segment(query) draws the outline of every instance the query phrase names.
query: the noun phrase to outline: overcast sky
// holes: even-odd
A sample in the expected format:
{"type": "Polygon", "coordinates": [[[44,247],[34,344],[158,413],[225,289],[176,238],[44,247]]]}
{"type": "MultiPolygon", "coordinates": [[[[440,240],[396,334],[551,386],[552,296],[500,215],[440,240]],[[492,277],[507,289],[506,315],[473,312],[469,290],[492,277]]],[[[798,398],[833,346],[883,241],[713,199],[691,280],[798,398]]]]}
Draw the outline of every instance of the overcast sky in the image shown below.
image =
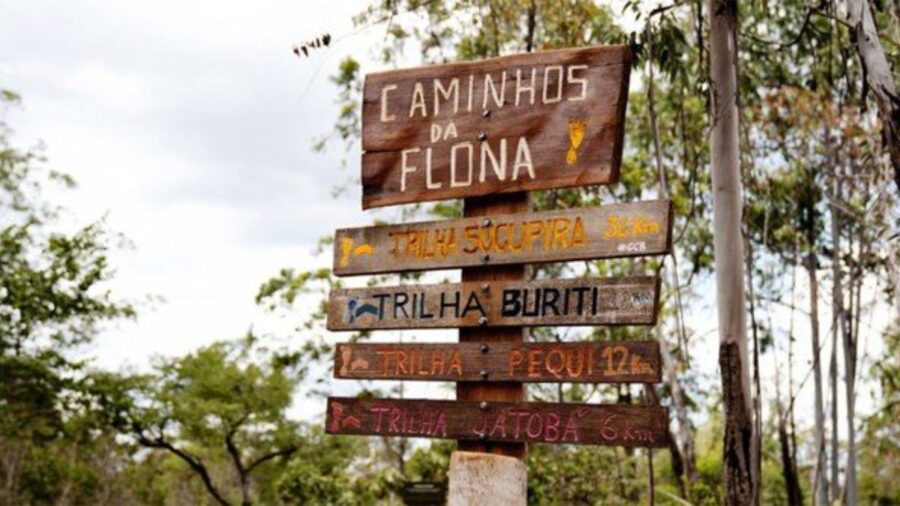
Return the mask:
{"type": "Polygon", "coordinates": [[[337,226],[364,222],[357,189],[335,201],[330,188],[354,173],[356,165],[341,169],[342,150],[316,154],[311,148],[313,138],[329,131],[336,115],[335,87],[328,79],[344,54],[364,56],[376,35],[353,30],[349,18],[363,7],[365,2],[342,0],[262,1],[88,1],[0,0],[0,87],[20,92],[25,106],[8,117],[20,146],[45,141],[51,167],[73,174],[80,187],[63,198],[75,221],[86,223],[106,216],[111,229],[125,234],[136,247],[114,254],[113,263],[118,272],[112,288],[121,296],[137,299],[156,294],[166,299],[151,311],[143,311],[137,323],[123,323],[106,330],[91,350],[102,366],[145,365],[149,355],[181,353],[213,340],[237,337],[260,317],[252,300],[260,284],[283,267],[307,268],[324,262],[311,257],[317,240],[337,226]],[[336,39],[332,47],[300,60],[291,51],[294,44],[327,32],[336,39]]]}

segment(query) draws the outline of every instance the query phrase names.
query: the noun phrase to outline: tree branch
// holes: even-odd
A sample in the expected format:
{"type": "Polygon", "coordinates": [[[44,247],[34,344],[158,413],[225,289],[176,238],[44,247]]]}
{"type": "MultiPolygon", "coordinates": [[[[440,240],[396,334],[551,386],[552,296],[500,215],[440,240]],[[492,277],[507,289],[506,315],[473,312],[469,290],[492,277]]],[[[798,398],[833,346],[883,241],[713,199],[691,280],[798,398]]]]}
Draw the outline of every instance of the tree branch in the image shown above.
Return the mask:
{"type": "Polygon", "coordinates": [[[250,472],[258,466],[264,463],[269,460],[273,459],[280,456],[289,456],[298,450],[299,450],[299,446],[295,445],[291,445],[283,449],[263,455],[255,460],[246,468],[248,473],[250,472]]]}
{"type": "Polygon", "coordinates": [[[139,444],[146,447],[163,449],[167,450],[180,458],[188,464],[201,478],[205,486],[208,491],[221,506],[230,506],[229,502],[225,500],[213,484],[210,476],[205,466],[199,458],[190,454],[187,452],[176,447],[161,436],[150,438],[145,435],[142,427],[135,427],[135,431],[137,438],[139,444]]]}

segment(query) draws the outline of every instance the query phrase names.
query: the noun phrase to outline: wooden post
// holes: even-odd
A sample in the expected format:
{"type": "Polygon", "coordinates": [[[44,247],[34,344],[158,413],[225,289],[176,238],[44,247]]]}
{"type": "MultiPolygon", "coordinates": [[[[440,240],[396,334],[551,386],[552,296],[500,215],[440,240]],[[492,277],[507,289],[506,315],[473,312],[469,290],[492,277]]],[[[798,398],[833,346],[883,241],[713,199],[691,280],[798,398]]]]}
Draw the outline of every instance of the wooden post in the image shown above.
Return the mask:
{"type": "MultiPolygon", "coordinates": [[[[451,459],[448,505],[495,504],[525,505],[527,496],[526,491],[527,474],[524,462],[528,447],[521,443],[469,441],[458,441],[458,450],[451,459]],[[466,452],[479,452],[492,455],[473,455],[466,452]]],[[[525,192],[464,199],[464,217],[484,217],[489,220],[491,215],[509,213],[527,213],[530,208],[529,194],[525,192]]],[[[523,402],[525,391],[522,383],[497,383],[457,382],[456,400],[523,402]]],[[[504,280],[525,280],[526,270],[525,265],[491,266],[489,257],[485,259],[485,267],[462,268],[462,281],[486,283],[489,291],[491,281],[504,280]]],[[[463,328],[459,330],[459,342],[481,342],[489,345],[493,342],[522,342],[525,337],[523,327],[463,328]]]]}
{"type": "Polygon", "coordinates": [[[501,505],[525,505],[527,495],[527,475],[525,463],[518,458],[492,454],[459,451],[452,453],[449,476],[448,506],[467,506],[492,504],[501,505]]]}

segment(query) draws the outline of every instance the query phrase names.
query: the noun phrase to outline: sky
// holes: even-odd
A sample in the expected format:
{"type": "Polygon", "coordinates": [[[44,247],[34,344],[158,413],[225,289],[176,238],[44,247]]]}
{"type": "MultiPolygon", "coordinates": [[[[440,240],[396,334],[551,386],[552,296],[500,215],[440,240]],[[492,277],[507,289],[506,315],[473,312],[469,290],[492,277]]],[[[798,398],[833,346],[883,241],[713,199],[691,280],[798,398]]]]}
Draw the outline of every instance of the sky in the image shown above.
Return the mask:
{"type": "MultiPolygon", "coordinates": [[[[287,331],[302,318],[279,320],[261,310],[253,301],[260,284],[286,266],[302,270],[328,266],[331,257],[315,254],[318,240],[338,227],[369,224],[375,215],[361,211],[359,186],[335,198],[331,189],[357,174],[359,150],[314,152],[313,140],[330,131],[337,116],[336,88],[328,79],[344,56],[352,55],[362,61],[364,72],[384,69],[369,58],[383,43],[383,27],[354,28],[350,18],[368,4],[365,0],[225,1],[100,1],[0,0],[0,86],[21,93],[24,105],[6,118],[16,132],[16,146],[45,142],[50,167],[71,174],[80,184],[76,190],[49,195],[69,209],[64,221],[83,224],[105,218],[110,229],[125,234],[134,246],[112,252],[116,275],[109,287],[119,296],[136,301],[160,296],[161,302],[141,303],[139,320],[108,325],[86,352],[101,368],[146,368],[154,355],[176,356],[213,341],[240,337],[251,327],[287,331]],[[326,33],[332,34],[332,46],[298,59],[291,47],[326,33]]],[[[697,297],[691,299],[686,320],[700,335],[691,352],[697,371],[713,379],[717,373],[712,282],[696,285],[697,297]]],[[[415,386],[423,397],[446,396],[449,391],[438,383],[415,386]]],[[[356,386],[348,382],[334,386],[336,393],[352,394],[356,386]]],[[[415,336],[445,340],[453,335],[418,332],[415,336]]],[[[406,333],[383,335],[380,339],[412,338],[406,333]]],[[[798,361],[809,360],[801,347],[798,361]]]]}
{"type": "Polygon", "coordinates": [[[360,209],[358,188],[335,200],[330,189],[351,176],[352,166],[342,169],[343,151],[313,152],[313,139],[329,131],[337,114],[334,85],[327,79],[345,55],[365,56],[373,35],[353,29],[350,19],[364,3],[339,0],[229,2],[225,1],[0,1],[0,86],[21,93],[24,105],[7,116],[18,146],[44,141],[50,167],[72,174],[79,184],[77,190],[49,194],[68,208],[67,221],[83,224],[104,218],[111,229],[124,234],[134,246],[113,253],[112,262],[118,272],[110,286],[118,296],[142,302],[138,322],[121,322],[105,329],[90,351],[100,367],[145,366],[153,354],[181,354],[214,340],[238,337],[263,317],[253,299],[260,284],[283,267],[308,268],[325,262],[312,256],[318,240],[337,226],[367,222],[360,209]],[[305,59],[293,55],[293,45],[325,33],[333,34],[334,44],[305,59]],[[147,296],[160,296],[164,301],[145,305],[147,296]]]}

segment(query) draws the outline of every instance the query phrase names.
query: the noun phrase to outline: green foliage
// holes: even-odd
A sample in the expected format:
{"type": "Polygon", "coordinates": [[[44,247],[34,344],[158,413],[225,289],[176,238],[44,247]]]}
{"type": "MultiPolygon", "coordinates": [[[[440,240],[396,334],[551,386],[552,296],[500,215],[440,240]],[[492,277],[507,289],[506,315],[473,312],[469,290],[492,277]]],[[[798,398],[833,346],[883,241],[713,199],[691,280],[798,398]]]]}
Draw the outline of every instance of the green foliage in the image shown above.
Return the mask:
{"type": "MultiPolygon", "coordinates": [[[[126,425],[141,446],[170,452],[180,458],[203,479],[211,494],[219,499],[237,495],[228,485],[236,480],[246,484],[260,472],[295,453],[301,445],[300,425],[287,417],[287,410],[291,405],[296,385],[303,377],[276,356],[257,350],[256,341],[251,335],[237,342],[216,342],[183,357],[159,360],[154,374],[125,379],[131,388],[124,391],[133,399],[128,409],[126,425]],[[234,467],[222,474],[231,474],[231,479],[213,480],[211,470],[204,461],[230,460],[234,467]]],[[[251,494],[249,484],[241,493],[251,494]]],[[[262,488],[261,494],[272,488],[262,488]]]]}
{"type": "Polygon", "coordinates": [[[358,438],[337,437],[323,435],[320,429],[312,430],[305,440],[302,448],[290,461],[278,481],[277,488],[281,499],[287,504],[314,504],[359,505],[372,504],[387,499],[393,487],[390,475],[373,468],[360,457],[369,452],[365,441],[358,438]]]}
{"type": "MultiPolygon", "coordinates": [[[[74,185],[71,177],[46,169],[41,147],[23,151],[11,143],[12,132],[0,116],[0,471],[6,478],[0,488],[0,504],[52,502],[57,497],[71,497],[81,502],[92,502],[94,488],[113,494],[114,482],[99,486],[111,456],[120,455],[102,419],[96,416],[86,387],[84,363],[71,357],[78,346],[90,342],[102,322],[135,315],[132,306],[115,300],[104,286],[114,273],[106,260],[112,238],[100,221],[69,234],[55,231],[52,227],[57,210],[42,200],[41,187],[46,184],[74,185]]],[[[5,90],[0,93],[0,110],[19,104],[19,95],[5,90]]]]}

